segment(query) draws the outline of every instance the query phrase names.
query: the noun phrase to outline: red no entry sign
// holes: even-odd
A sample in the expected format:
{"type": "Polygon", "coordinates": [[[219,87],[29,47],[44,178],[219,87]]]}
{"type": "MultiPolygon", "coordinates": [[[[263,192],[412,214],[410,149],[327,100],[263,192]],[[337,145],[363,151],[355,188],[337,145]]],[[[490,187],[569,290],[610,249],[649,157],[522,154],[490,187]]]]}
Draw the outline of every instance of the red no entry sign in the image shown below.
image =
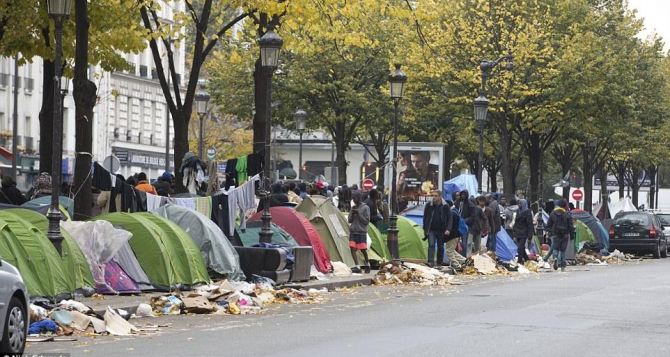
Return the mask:
{"type": "Polygon", "coordinates": [[[572,194],[572,198],[576,201],[581,201],[583,198],[583,192],[579,189],[575,189],[572,194]]]}
{"type": "Polygon", "coordinates": [[[364,179],[362,185],[363,189],[368,190],[368,191],[372,189],[374,185],[374,180],[370,179],[364,179]]]}

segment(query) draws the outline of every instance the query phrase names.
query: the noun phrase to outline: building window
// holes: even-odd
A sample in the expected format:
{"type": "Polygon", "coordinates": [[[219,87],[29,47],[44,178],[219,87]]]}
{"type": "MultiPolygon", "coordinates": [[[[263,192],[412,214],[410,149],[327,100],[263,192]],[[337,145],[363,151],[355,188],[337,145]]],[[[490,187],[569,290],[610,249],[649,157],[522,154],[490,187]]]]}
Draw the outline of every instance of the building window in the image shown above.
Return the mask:
{"type": "Polygon", "coordinates": [[[34,79],[32,78],[24,77],[23,80],[24,86],[26,93],[31,93],[34,88],[34,79]]]}
{"type": "Polygon", "coordinates": [[[148,69],[146,65],[140,65],[140,76],[143,77],[147,77],[148,73],[148,69]]]}
{"type": "Polygon", "coordinates": [[[30,116],[26,116],[25,118],[24,135],[28,137],[29,136],[31,136],[31,129],[32,121],[30,116]]]}
{"type": "Polygon", "coordinates": [[[1,112],[0,113],[0,131],[4,131],[8,128],[7,127],[5,120],[5,113],[1,112]]]}

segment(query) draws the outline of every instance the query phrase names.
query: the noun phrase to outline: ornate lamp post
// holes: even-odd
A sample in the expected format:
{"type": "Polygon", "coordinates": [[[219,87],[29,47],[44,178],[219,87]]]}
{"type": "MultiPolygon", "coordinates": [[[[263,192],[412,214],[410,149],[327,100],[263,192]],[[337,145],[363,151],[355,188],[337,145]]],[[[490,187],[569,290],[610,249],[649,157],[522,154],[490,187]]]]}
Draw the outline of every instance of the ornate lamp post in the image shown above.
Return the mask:
{"type": "Polygon", "coordinates": [[[299,181],[302,177],[302,172],[303,162],[302,158],[303,148],[303,134],[305,130],[306,124],[307,112],[302,109],[297,109],[294,115],[295,120],[296,124],[296,129],[299,133],[299,158],[298,163],[299,167],[297,173],[297,178],[299,181]]]}
{"type": "Polygon", "coordinates": [[[200,92],[195,95],[196,109],[200,121],[199,126],[199,136],[198,153],[201,160],[205,160],[203,131],[204,121],[205,117],[207,113],[208,105],[210,98],[209,94],[206,92],[200,92]]]}
{"type": "Polygon", "coordinates": [[[474,100],[474,104],[475,120],[478,126],[479,142],[479,148],[477,168],[478,191],[481,193],[483,189],[482,188],[483,183],[482,182],[483,146],[483,140],[484,126],[486,122],[488,109],[489,101],[482,93],[474,100]]]}
{"type": "Polygon", "coordinates": [[[267,115],[265,123],[264,138],[264,155],[263,168],[264,184],[265,188],[263,193],[264,207],[262,218],[262,228],[259,234],[260,242],[271,243],[272,232],[270,228],[271,220],[272,219],[269,208],[270,200],[270,177],[271,155],[270,151],[271,139],[270,135],[271,129],[272,77],[278,65],[280,50],[283,44],[282,38],[270,28],[259,40],[261,64],[267,75],[266,91],[266,107],[267,115]]]}
{"type": "Polygon", "coordinates": [[[407,78],[406,74],[400,69],[401,65],[396,63],[394,72],[390,74],[389,78],[390,86],[390,95],[394,102],[393,137],[393,147],[391,195],[391,215],[389,219],[388,239],[387,240],[389,250],[394,264],[400,264],[398,242],[398,235],[397,216],[398,212],[397,197],[397,145],[399,106],[400,102],[404,95],[407,78]]]}
{"type": "Polygon", "coordinates": [[[513,68],[513,56],[511,52],[506,55],[501,57],[494,61],[486,60],[481,61],[480,65],[481,75],[481,87],[477,98],[475,98],[474,103],[475,119],[478,126],[479,136],[479,149],[477,169],[478,191],[482,193],[482,178],[483,144],[483,140],[484,124],[486,124],[489,101],[485,96],[486,88],[486,83],[491,74],[492,70],[499,64],[504,61],[507,62],[506,69],[511,71],[513,68]]]}
{"type": "Polygon", "coordinates": [[[48,239],[52,242],[57,251],[62,255],[62,249],[61,245],[63,238],[60,229],[61,213],[59,207],[59,197],[62,174],[62,151],[63,129],[62,107],[61,84],[61,67],[63,22],[69,16],[72,4],[71,0],[49,0],[47,3],[48,9],[48,13],[54,20],[56,45],[54,63],[55,72],[53,90],[53,141],[52,164],[52,182],[51,205],[47,216],[49,223],[47,234],[48,239]]]}

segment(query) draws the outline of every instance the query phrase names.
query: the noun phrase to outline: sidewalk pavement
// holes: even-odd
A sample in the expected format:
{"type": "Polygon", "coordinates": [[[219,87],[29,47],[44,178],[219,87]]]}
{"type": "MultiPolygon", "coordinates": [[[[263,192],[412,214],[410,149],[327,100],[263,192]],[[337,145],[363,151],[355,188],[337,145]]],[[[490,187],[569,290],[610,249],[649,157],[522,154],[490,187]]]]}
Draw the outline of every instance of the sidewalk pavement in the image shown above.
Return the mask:
{"type": "MultiPolygon", "coordinates": [[[[152,297],[161,296],[167,294],[167,292],[150,292],[137,295],[97,295],[94,297],[84,297],[77,300],[90,307],[98,314],[103,315],[108,305],[115,309],[122,309],[128,311],[130,314],[135,313],[137,306],[142,303],[149,304],[152,297]]],[[[322,280],[312,280],[305,282],[286,283],[280,287],[299,289],[315,289],[319,290],[325,288],[331,291],[336,289],[372,285],[372,279],[378,271],[374,270],[369,274],[352,274],[351,276],[339,277],[332,277],[322,280]]]]}

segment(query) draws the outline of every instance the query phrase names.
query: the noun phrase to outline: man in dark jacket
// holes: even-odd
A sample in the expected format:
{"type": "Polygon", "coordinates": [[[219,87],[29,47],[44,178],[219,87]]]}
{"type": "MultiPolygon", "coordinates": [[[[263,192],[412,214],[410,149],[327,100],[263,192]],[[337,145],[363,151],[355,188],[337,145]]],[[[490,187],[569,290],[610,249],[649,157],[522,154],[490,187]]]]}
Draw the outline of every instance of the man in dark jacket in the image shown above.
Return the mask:
{"type": "MultiPolygon", "coordinates": [[[[513,235],[518,247],[517,260],[519,264],[524,264],[529,259],[526,250],[526,242],[532,238],[534,228],[532,212],[528,207],[527,201],[524,199],[518,199],[518,205],[519,209],[517,213],[512,227],[513,235]]],[[[513,199],[512,204],[515,203],[513,199]]]]}
{"type": "Polygon", "coordinates": [[[468,235],[462,238],[463,242],[464,254],[468,258],[471,254],[475,237],[480,237],[481,231],[481,226],[480,217],[478,214],[478,209],[473,199],[469,195],[468,190],[464,190],[459,193],[459,200],[457,204],[461,217],[465,222],[468,227],[468,235]]]}
{"type": "Polygon", "coordinates": [[[442,198],[440,191],[435,191],[433,195],[433,199],[425,205],[424,212],[423,227],[425,234],[424,240],[428,239],[428,252],[427,265],[431,267],[435,265],[439,266],[444,264],[444,246],[447,238],[450,234],[453,221],[450,207],[444,204],[442,198]],[[433,260],[435,256],[435,246],[437,243],[437,259],[433,260]]]}
{"type": "Polygon", "coordinates": [[[553,253],[555,257],[553,264],[554,270],[557,270],[558,266],[560,266],[562,272],[565,271],[566,264],[565,257],[565,252],[573,230],[574,230],[573,219],[567,210],[569,206],[567,200],[562,199],[559,204],[551,213],[547,223],[547,228],[551,236],[553,253]]]}

